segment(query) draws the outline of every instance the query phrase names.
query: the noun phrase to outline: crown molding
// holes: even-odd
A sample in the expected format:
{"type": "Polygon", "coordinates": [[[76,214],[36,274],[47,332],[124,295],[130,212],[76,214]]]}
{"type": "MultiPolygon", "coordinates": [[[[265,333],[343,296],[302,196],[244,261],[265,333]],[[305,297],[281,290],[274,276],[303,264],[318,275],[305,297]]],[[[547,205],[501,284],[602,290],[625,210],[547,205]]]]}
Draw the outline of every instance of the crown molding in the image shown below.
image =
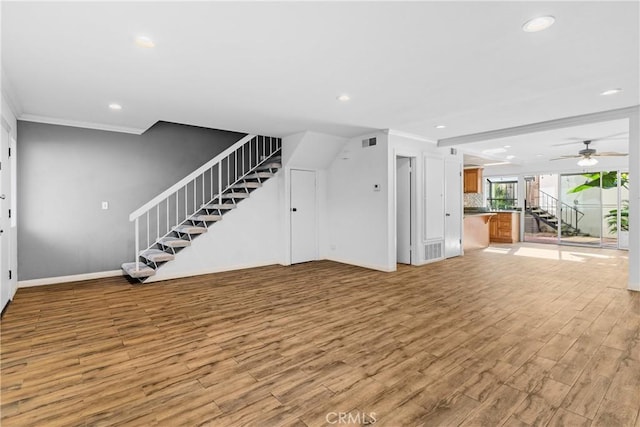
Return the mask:
{"type": "Polygon", "coordinates": [[[30,114],[23,114],[18,117],[18,120],[32,122],[49,124],[66,126],[90,129],[106,131],[140,135],[146,130],[144,129],[111,125],[91,122],[79,121],[42,116],[30,114]]]}

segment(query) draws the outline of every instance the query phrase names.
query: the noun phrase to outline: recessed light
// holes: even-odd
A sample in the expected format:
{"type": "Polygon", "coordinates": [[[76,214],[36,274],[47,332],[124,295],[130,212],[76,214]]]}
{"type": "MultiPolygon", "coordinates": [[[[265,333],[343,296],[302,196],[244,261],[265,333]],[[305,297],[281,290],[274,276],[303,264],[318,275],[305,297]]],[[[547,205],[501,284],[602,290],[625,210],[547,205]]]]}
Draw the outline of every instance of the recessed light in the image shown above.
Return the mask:
{"type": "Polygon", "coordinates": [[[119,104],[115,103],[112,103],[108,105],[111,110],[121,110],[122,108],[123,107],[119,104]]]}
{"type": "Polygon", "coordinates": [[[446,128],[446,125],[436,125],[435,128],[438,129],[442,129],[446,128]]]}
{"type": "Polygon", "coordinates": [[[349,95],[345,94],[342,94],[338,96],[337,99],[338,100],[342,102],[346,102],[350,100],[351,99],[349,95]]]}
{"type": "Polygon", "coordinates": [[[506,156],[506,159],[510,160],[516,157],[515,155],[510,155],[506,156]]]}
{"type": "Polygon", "coordinates": [[[136,37],[135,42],[138,46],[145,48],[151,48],[155,47],[155,42],[154,44],[153,40],[146,36],[140,36],[136,37]]]}
{"type": "Polygon", "coordinates": [[[536,32],[544,30],[550,27],[555,22],[555,18],[552,16],[542,16],[531,19],[523,24],[522,29],[526,32],[536,32]]]}
{"type": "Polygon", "coordinates": [[[544,155],[540,154],[536,154],[536,157],[541,157],[544,155]]]}
{"type": "Polygon", "coordinates": [[[511,145],[505,145],[504,148],[511,148],[511,145]]]}
{"type": "Polygon", "coordinates": [[[600,95],[604,95],[605,96],[609,95],[613,95],[621,92],[623,90],[620,88],[614,88],[612,89],[606,90],[600,93],[600,95]]]}

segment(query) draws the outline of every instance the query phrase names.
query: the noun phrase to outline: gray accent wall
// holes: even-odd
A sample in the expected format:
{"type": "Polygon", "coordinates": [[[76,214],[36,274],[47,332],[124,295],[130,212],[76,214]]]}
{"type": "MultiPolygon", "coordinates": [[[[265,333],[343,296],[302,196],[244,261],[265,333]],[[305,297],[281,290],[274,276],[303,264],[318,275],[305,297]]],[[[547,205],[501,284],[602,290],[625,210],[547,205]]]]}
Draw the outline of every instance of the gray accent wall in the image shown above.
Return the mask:
{"type": "Polygon", "coordinates": [[[246,134],[195,127],[159,121],[142,135],[136,135],[30,122],[18,121],[17,168],[18,276],[20,281],[35,279],[116,270],[123,262],[134,261],[133,225],[128,218],[130,213],[242,138],[246,134]],[[108,202],[109,210],[101,210],[102,201],[108,202]]]}

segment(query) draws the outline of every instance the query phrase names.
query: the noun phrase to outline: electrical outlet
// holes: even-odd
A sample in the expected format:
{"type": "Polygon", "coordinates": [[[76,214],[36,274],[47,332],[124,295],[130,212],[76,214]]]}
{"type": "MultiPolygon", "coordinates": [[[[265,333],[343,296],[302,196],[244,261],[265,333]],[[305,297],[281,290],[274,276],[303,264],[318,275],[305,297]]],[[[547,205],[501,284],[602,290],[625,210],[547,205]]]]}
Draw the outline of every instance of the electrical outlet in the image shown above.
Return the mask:
{"type": "Polygon", "coordinates": [[[101,209],[104,210],[108,210],[109,208],[109,203],[106,201],[102,201],[101,204],[101,209]]]}

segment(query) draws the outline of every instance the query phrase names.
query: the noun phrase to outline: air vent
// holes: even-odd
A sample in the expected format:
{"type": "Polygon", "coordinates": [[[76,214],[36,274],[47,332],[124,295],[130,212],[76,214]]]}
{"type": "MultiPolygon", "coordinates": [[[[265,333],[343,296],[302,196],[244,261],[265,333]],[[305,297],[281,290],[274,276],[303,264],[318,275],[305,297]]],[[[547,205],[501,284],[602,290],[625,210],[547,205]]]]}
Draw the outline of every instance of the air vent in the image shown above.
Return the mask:
{"type": "Polygon", "coordinates": [[[374,146],[377,144],[377,140],[376,137],[371,137],[373,138],[364,139],[362,140],[362,144],[363,148],[366,147],[374,146]]]}
{"type": "Polygon", "coordinates": [[[443,241],[437,241],[439,242],[429,243],[425,245],[425,261],[431,261],[438,260],[443,258],[443,241]]]}

